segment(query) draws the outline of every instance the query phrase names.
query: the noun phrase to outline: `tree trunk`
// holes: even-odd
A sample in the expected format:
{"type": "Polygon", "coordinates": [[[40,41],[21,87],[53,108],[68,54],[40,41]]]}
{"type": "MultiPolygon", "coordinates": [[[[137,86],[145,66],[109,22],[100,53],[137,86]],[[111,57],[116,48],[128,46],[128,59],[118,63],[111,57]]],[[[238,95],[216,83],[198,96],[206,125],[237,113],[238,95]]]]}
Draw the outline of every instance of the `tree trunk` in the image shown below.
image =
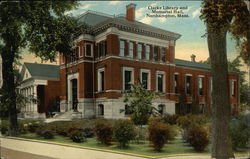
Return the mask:
{"type": "Polygon", "coordinates": [[[1,102],[3,103],[6,108],[8,112],[9,123],[9,127],[8,134],[11,136],[16,136],[18,132],[17,115],[16,100],[16,96],[15,79],[13,66],[14,60],[14,50],[12,46],[8,46],[7,44],[5,52],[2,52],[2,73],[3,77],[2,94],[1,102]]]}
{"type": "Polygon", "coordinates": [[[230,137],[229,131],[230,129],[229,123],[230,121],[230,112],[229,91],[228,68],[227,61],[226,40],[226,36],[227,30],[222,31],[219,33],[215,33],[211,28],[207,27],[208,33],[208,38],[207,36],[208,43],[209,53],[211,61],[212,73],[213,84],[212,101],[212,158],[221,159],[227,159],[233,156],[230,137]]]}

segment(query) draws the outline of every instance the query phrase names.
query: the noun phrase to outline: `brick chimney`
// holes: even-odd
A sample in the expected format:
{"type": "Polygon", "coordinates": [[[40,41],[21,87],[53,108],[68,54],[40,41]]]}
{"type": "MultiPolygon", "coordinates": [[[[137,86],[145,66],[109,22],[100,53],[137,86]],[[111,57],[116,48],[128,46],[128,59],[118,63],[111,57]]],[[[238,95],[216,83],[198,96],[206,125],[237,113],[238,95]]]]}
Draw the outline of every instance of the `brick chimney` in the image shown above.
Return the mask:
{"type": "Polygon", "coordinates": [[[134,21],[135,19],[135,12],[136,4],[131,3],[127,5],[126,8],[126,19],[129,21],[134,21]]]}
{"type": "Polygon", "coordinates": [[[189,57],[191,57],[191,61],[193,62],[197,62],[195,60],[196,56],[193,54],[189,57]]]}

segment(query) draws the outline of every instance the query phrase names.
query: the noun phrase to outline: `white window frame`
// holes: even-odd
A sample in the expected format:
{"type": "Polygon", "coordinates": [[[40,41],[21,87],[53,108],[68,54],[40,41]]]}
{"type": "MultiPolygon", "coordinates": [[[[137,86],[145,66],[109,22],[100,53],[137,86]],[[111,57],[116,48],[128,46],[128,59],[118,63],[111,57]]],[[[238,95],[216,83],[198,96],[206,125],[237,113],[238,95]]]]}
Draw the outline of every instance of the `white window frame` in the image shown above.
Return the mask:
{"type": "MultiPolygon", "coordinates": [[[[104,72],[104,78],[105,78],[105,68],[99,68],[98,71],[98,83],[97,88],[98,92],[104,91],[105,89],[105,85],[103,86],[104,88],[104,90],[102,90],[102,85],[101,72],[104,72]]],[[[104,84],[105,83],[105,79],[102,79],[104,80],[104,84]]]]}
{"type": "Polygon", "coordinates": [[[145,49],[144,54],[145,52],[145,58],[146,60],[150,60],[150,48],[151,48],[149,44],[145,44],[145,49]],[[147,56],[147,45],[149,49],[148,52],[148,59],[147,56]]]}
{"type": "Polygon", "coordinates": [[[166,47],[160,47],[160,61],[161,61],[164,62],[166,62],[166,47]],[[164,61],[162,59],[163,57],[163,53],[165,53],[165,60],[164,61]],[[163,50],[164,50],[164,51],[163,52],[163,50]]]}
{"type": "Polygon", "coordinates": [[[164,71],[156,71],[156,91],[159,92],[158,83],[158,75],[163,75],[163,83],[162,88],[163,86],[162,92],[165,92],[165,86],[166,88],[165,82],[166,76],[165,78],[166,74],[164,71]]]}
{"type": "Polygon", "coordinates": [[[151,88],[151,81],[149,80],[151,80],[150,76],[151,78],[151,73],[149,69],[140,69],[140,81],[142,84],[142,73],[148,73],[148,77],[147,86],[147,90],[150,90],[151,88]]]}
{"type": "Polygon", "coordinates": [[[131,57],[132,59],[134,52],[134,43],[136,42],[132,41],[129,41],[128,44],[128,57],[131,57]],[[132,46],[133,49],[130,48],[130,46],[131,42],[133,45],[132,44],[133,48],[132,46]],[[130,53],[131,49],[132,50],[133,50],[131,55],[130,53]]]}
{"type": "Polygon", "coordinates": [[[197,79],[198,87],[198,95],[200,96],[204,96],[205,94],[205,92],[204,85],[203,85],[205,80],[205,76],[203,75],[198,75],[197,79]],[[201,87],[203,90],[203,95],[201,95],[199,91],[200,89],[200,85],[199,81],[200,83],[199,79],[203,79],[200,81],[202,82],[201,85],[203,87],[201,87]]]}
{"type": "Polygon", "coordinates": [[[190,94],[187,94],[187,89],[186,85],[187,85],[186,77],[189,76],[192,78],[192,74],[185,74],[185,94],[187,95],[191,95],[192,93],[192,92],[191,88],[192,90],[191,85],[192,82],[190,80],[190,86],[191,90],[190,88],[190,94]]]}
{"type": "Polygon", "coordinates": [[[135,84],[134,83],[134,68],[130,67],[123,67],[122,70],[123,75],[122,73],[123,79],[123,83],[122,81],[123,86],[122,87],[124,91],[125,89],[125,71],[131,71],[131,85],[135,84]]]}
{"type": "Polygon", "coordinates": [[[119,56],[125,56],[125,52],[126,40],[122,39],[120,39],[119,42],[119,56]],[[125,42],[124,43],[124,46],[123,51],[124,51],[122,55],[121,52],[121,41],[125,42]]]}
{"type": "MultiPolygon", "coordinates": [[[[93,44],[91,43],[84,43],[84,49],[85,57],[93,57],[93,44]],[[91,56],[90,56],[86,54],[87,52],[86,45],[90,45],[91,47],[91,56]]],[[[80,56],[80,51],[79,54],[80,56]]],[[[81,55],[80,57],[82,57],[81,55]]]]}
{"type": "Polygon", "coordinates": [[[136,44],[137,46],[137,57],[138,59],[142,59],[142,55],[143,45],[142,43],[138,43],[136,44]],[[139,44],[141,47],[141,51],[139,51],[139,44]],[[140,52],[140,57],[138,56],[139,54],[140,52]]]}

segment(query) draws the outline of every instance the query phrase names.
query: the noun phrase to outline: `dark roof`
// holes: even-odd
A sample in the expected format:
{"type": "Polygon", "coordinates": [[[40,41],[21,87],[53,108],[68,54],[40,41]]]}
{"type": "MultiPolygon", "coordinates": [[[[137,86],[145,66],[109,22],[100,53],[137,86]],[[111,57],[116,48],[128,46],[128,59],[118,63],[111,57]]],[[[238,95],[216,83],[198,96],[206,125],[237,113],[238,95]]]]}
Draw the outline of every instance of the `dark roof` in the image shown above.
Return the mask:
{"type": "Polygon", "coordinates": [[[59,66],[57,65],[44,64],[32,63],[24,63],[24,65],[28,70],[32,77],[33,78],[39,79],[52,80],[59,80],[59,66]]]}
{"type": "Polygon", "coordinates": [[[96,13],[98,12],[88,11],[83,14],[79,16],[78,21],[78,22],[83,23],[84,23],[90,26],[94,26],[112,17],[112,16],[101,14],[96,13]]]}
{"type": "Polygon", "coordinates": [[[121,30],[128,31],[126,32],[131,32],[148,36],[160,38],[160,39],[177,40],[182,35],[172,32],[166,30],[151,26],[152,25],[145,24],[135,20],[136,21],[129,21],[123,16],[114,16],[102,13],[100,13],[92,11],[87,11],[87,12],[78,17],[78,22],[87,24],[88,25],[92,27],[91,29],[93,30],[94,34],[98,34],[106,30],[107,28],[112,27],[116,27],[121,30]]]}
{"type": "Polygon", "coordinates": [[[209,65],[196,62],[189,61],[177,59],[175,59],[174,61],[174,65],[175,63],[177,67],[178,66],[188,67],[200,69],[211,70],[211,66],[209,65]]]}

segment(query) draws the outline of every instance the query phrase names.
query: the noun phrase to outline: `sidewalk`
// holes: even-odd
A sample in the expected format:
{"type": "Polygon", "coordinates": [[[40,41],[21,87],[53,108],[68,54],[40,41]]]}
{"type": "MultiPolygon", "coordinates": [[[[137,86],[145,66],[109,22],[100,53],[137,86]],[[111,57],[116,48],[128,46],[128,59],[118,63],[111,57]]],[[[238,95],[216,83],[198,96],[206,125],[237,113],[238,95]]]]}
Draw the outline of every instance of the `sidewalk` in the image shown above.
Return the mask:
{"type": "MultiPolygon", "coordinates": [[[[140,157],[131,155],[114,153],[112,152],[106,152],[75,147],[58,145],[49,143],[45,143],[15,139],[5,138],[0,138],[1,142],[1,153],[3,157],[6,157],[3,159],[142,159],[147,157],[140,157]]],[[[210,159],[210,156],[206,155],[208,156],[177,156],[165,157],[161,157],[161,159],[210,159]]],[[[247,159],[247,157],[239,157],[241,158],[236,158],[239,159],[247,159]]]]}

